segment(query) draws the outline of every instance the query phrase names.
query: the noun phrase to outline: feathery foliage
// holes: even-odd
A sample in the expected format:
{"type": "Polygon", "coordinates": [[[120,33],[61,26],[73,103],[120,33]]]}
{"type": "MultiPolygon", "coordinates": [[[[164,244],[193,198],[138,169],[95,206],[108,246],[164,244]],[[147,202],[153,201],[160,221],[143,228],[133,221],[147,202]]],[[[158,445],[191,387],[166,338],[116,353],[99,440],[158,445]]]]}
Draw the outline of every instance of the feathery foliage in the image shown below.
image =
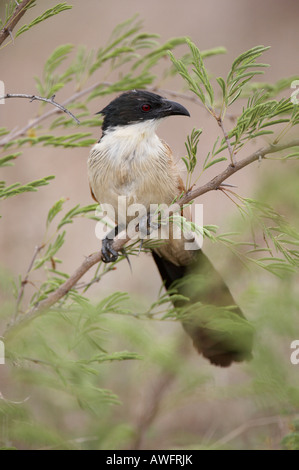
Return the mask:
{"type": "MultiPolygon", "coordinates": [[[[291,208],[294,221],[298,211],[296,198],[283,193],[280,200],[274,190],[281,183],[270,175],[267,185],[270,202],[262,192],[257,201],[223,186],[219,189],[234,202],[241,216],[232,226],[231,233],[220,233],[215,225],[200,227],[172,215],[172,221],[200,234],[217,249],[227,246],[234,257],[226,272],[236,271],[236,276],[244,276],[235,259],[252,268],[256,277],[276,274],[269,289],[265,283],[252,284],[243,294],[251,310],[258,335],[253,363],[246,365],[246,377],[242,383],[216,386],[210,367],[203,361],[196,370],[178,333],[169,335],[172,324],[188,315],[188,308],[174,309],[169,300],[184,300],[175,288],[167,293],[161,289],[157,299],[134,298],[127,293],[118,291],[92,299],[91,288],[116,269],[125,256],[108,265],[100,262],[81,279],[54,305],[43,313],[35,314],[39,304],[71,277],[63,264],[63,247],[72,243],[69,232],[70,224],[84,224],[88,219],[101,224],[101,212],[96,203],[85,206],[62,197],[45,209],[45,231],[41,240],[34,239],[31,259],[26,274],[15,279],[4,270],[0,269],[0,316],[4,331],[6,363],[17,391],[22,391],[21,398],[11,399],[0,394],[1,445],[5,448],[109,449],[134,448],[141,439],[148,438],[148,447],[158,445],[162,448],[230,448],[231,442],[241,448],[245,446],[238,434],[221,439],[227,428],[223,427],[213,435],[206,432],[195,434],[184,419],[194,419],[194,408],[189,408],[191,403],[205,415],[205,408],[212,400],[224,409],[230,397],[252,406],[253,413],[276,417],[279,422],[292,423],[299,403],[298,380],[290,371],[289,356],[282,351],[292,338],[298,326],[298,299],[295,274],[298,269],[298,230],[280,214],[280,206],[291,208]],[[191,434],[181,436],[172,421],[168,431],[162,435],[154,420],[161,409],[178,412],[182,408],[181,419],[191,434]],[[143,407],[139,424],[134,422],[136,401],[143,407]],[[143,389],[150,394],[142,399],[143,389]],[[37,410],[44,410],[37,419],[37,410]],[[128,397],[134,397],[128,407],[128,397]]],[[[95,141],[89,128],[101,125],[100,118],[91,117],[90,104],[96,99],[134,88],[155,88],[157,78],[170,81],[178,72],[191,92],[195,103],[199,102],[215,119],[220,133],[207,154],[199,157],[199,139],[204,136],[204,130],[194,128],[186,140],[186,155],[183,159],[187,172],[186,189],[192,188],[206,171],[220,171],[224,161],[239,157],[253,140],[262,141],[267,135],[274,146],[299,123],[299,108],[288,97],[278,98],[297,77],[284,78],[274,84],[253,81],[268,66],[258,61],[268,48],[257,46],[239,55],[233,62],[227,77],[213,78],[206,65],[206,59],[225,53],[223,46],[201,52],[190,39],[179,37],[161,43],[157,34],[146,33],[136,16],[117,26],[106,43],[91,51],[83,46],[59,45],[46,61],[40,77],[34,77],[38,94],[48,98],[63,90],[70,96],[63,104],[73,111],[81,122],[78,129],[69,117],[41,102],[37,117],[20,129],[12,131],[0,127],[0,165],[2,174],[26,155],[31,146],[51,146],[63,153],[65,148],[90,147],[95,141]],[[180,60],[175,57],[177,46],[187,49],[180,60]],[[158,78],[154,66],[163,62],[164,68],[158,78]],[[228,109],[236,111],[236,119],[228,120],[228,109]],[[45,116],[51,121],[44,126],[45,116]]],[[[209,305],[198,304],[204,320],[211,328],[236,332],[239,342],[249,323],[242,319],[235,320],[228,305],[213,316],[209,305]]],[[[54,176],[46,176],[28,183],[0,183],[0,201],[34,190],[51,183],[54,176]]],[[[72,8],[65,3],[60,3],[17,30],[15,38],[48,18],[72,8]]],[[[281,152],[275,165],[295,165],[299,154],[299,145],[281,152]]],[[[296,424],[282,441],[281,446],[290,449],[298,448],[296,424]]],[[[6,28],[14,14],[16,3],[11,1],[6,4],[5,16],[0,22],[0,28],[6,28]]],[[[249,446],[264,447],[263,436],[248,434],[249,446]]],[[[292,177],[285,175],[293,194],[297,194],[298,175],[294,169],[292,177]]],[[[126,250],[130,259],[139,253],[138,241],[133,241],[126,250]]],[[[159,241],[149,241],[143,244],[144,252],[159,241]]],[[[79,265],[85,253],[74,253],[79,265]]],[[[204,290],[205,279],[192,279],[200,282],[204,290]]],[[[31,1],[26,8],[33,8],[37,2],[31,1]]]]}

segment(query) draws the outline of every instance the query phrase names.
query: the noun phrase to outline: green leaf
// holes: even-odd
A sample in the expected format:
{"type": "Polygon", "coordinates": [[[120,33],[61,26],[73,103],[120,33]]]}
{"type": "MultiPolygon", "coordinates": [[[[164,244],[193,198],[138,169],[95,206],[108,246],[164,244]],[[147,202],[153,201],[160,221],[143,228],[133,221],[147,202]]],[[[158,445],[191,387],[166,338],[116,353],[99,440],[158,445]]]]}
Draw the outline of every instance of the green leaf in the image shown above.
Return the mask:
{"type": "Polygon", "coordinates": [[[209,96],[210,101],[210,105],[213,106],[214,100],[214,93],[213,88],[210,82],[205,66],[204,67],[203,59],[199,50],[195,45],[193,42],[188,39],[186,41],[189,46],[190,47],[193,58],[192,63],[193,64],[195,68],[193,70],[201,82],[209,96]]]}
{"type": "Polygon", "coordinates": [[[183,160],[188,170],[188,172],[192,174],[195,168],[197,161],[196,154],[200,136],[202,133],[202,129],[198,130],[194,128],[192,131],[190,136],[187,136],[187,141],[185,144],[188,156],[187,157],[183,157],[183,160]]]}
{"type": "Polygon", "coordinates": [[[60,3],[54,7],[47,10],[41,15],[34,19],[31,23],[27,25],[27,24],[24,25],[16,32],[15,37],[16,38],[33,27],[34,26],[47,19],[66,10],[68,10],[72,8],[72,6],[68,5],[65,3],[60,3]]]}
{"type": "Polygon", "coordinates": [[[51,243],[49,244],[46,252],[44,256],[35,261],[34,266],[34,270],[38,269],[42,266],[48,261],[50,261],[59,250],[62,246],[64,244],[66,232],[64,230],[62,233],[57,235],[56,239],[53,244],[51,243]]]}
{"type": "Polygon", "coordinates": [[[292,432],[287,435],[283,438],[281,442],[281,446],[286,450],[299,450],[299,433],[297,430],[294,432],[292,432]]]}
{"type": "Polygon", "coordinates": [[[221,88],[224,101],[226,102],[227,94],[226,84],[223,78],[222,77],[218,77],[217,79],[216,77],[216,80],[220,87],[221,88]]]}
{"type": "Polygon", "coordinates": [[[14,160],[22,154],[21,152],[16,152],[18,153],[11,154],[4,157],[0,158],[0,167],[9,166],[13,166],[12,160],[14,160]]]}
{"type": "Polygon", "coordinates": [[[69,53],[73,50],[74,46],[71,44],[67,44],[59,46],[58,46],[49,57],[46,62],[44,67],[44,71],[45,75],[49,74],[53,74],[53,73],[62,62],[68,57],[69,53]]]}
{"type": "Polygon", "coordinates": [[[256,63],[256,59],[260,57],[263,53],[269,49],[269,47],[257,46],[243,53],[235,59],[233,63],[230,71],[227,77],[226,83],[227,89],[227,96],[229,100],[228,106],[230,106],[237,98],[241,93],[244,87],[255,75],[264,73],[263,71],[255,70],[259,68],[264,68],[268,66],[267,64],[256,63]],[[253,70],[249,69],[253,68],[253,70]]]}
{"type": "Polygon", "coordinates": [[[120,351],[122,352],[117,352],[110,354],[100,354],[92,358],[87,360],[82,360],[78,362],[81,363],[86,363],[88,364],[94,362],[100,363],[110,361],[134,360],[140,360],[144,357],[136,353],[127,351],[120,351]]]}
{"type": "Polygon", "coordinates": [[[50,134],[36,137],[28,137],[17,139],[14,143],[20,146],[22,146],[28,143],[32,145],[42,144],[44,146],[65,147],[63,148],[74,147],[88,147],[96,142],[97,140],[93,138],[86,139],[85,137],[88,137],[92,135],[90,132],[86,133],[78,133],[56,137],[50,134]]]}
{"type": "Polygon", "coordinates": [[[98,208],[98,204],[93,204],[85,206],[82,207],[78,204],[69,211],[67,213],[62,219],[58,225],[58,229],[67,224],[73,223],[73,218],[77,217],[78,216],[83,216],[89,218],[91,218],[90,213],[95,213],[96,209],[98,208]]]}
{"type": "Polygon", "coordinates": [[[36,191],[38,187],[44,186],[49,184],[49,181],[55,178],[55,176],[49,176],[44,178],[25,184],[27,185],[22,185],[19,183],[15,183],[7,187],[4,187],[0,185],[0,199],[4,199],[21,194],[25,192],[29,192],[36,191]]]}
{"type": "Polygon", "coordinates": [[[170,51],[168,53],[173,64],[177,71],[188,84],[190,90],[196,94],[209,111],[211,112],[210,107],[213,107],[214,101],[214,91],[209,78],[208,73],[203,62],[203,56],[199,50],[193,42],[186,38],[185,40],[191,52],[191,58],[186,57],[178,61],[170,51]],[[192,70],[193,74],[189,73],[187,66],[192,65],[193,66],[192,70]],[[206,102],[208,97],[208,103],[206,102]]]}
{"type": "Polygon", "coordinates": [[[228,159],[225,157],[219,157],[219,158],[211,160],[211,161],[204,166],[204,168],[205,170],[213,165],[218,163],[222,161],[226,161],[228,159]]]}
{"type": "Polygon", "coordinates": [[[296,152],[289,154],[288,155],[283,157],[283,160],[294,159],[299,159],[299,151],[297,152],[296,152]]]}
{"type": "Polygon", "coordinates": [[[66,202],[66,200],[65,198],[61,198],[55,203],[49,211],[48,213],[46,225],[48,226],[52,221],[57,214],[62,210],[64,202],[66,202]]]}
{"type": "Polygon", "coordinates": [[[0,127],[0,136],[7,135],[9,132],[6,128],[2,127],[0,127]]]}
{"type": "Polygon", "coordinates": [[[162,45],[157,44],[157,46],[155,49],[139,59],[133,66],[133,70],[137,69],[140,65],[145,64],[146,70],[150,69],[156,65],[158,61],[162,58],[167,56],[169,52],[178,46],[186,42],[186,37],[176,37],[178,38],[173,38],[169,40],[162,45]]]}

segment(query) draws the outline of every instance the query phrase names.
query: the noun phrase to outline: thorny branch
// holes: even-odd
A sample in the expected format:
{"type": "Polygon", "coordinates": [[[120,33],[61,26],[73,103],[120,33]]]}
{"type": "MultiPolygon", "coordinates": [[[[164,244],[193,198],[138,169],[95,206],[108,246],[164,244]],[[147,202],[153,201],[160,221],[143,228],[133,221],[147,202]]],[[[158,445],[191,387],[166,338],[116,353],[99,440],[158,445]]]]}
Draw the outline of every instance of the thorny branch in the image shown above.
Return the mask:
{"type": "MultiPolygon", "coordinates": [[[[286,143],[278,145],[269,145],[258,150],[232,165],[228,165],[226,169],[203,186],[187,191],[180,199],[176,201],[176,205],[181,207],[198,197],[210,191],[219,189],[221,183],[240,170],[258,160],[266,157],[266,155],[278,152],[288,148],[299,146],[299,139],[297,139],[286,143]]],[[[77,283],[90,268],[96,264],[102,261],[102,256],[101,252],[90,254],[71,276],[55,291],[50,294],[47,298],[43,300],[31,311],[26,315],[22,317],[21,322],[28,320],[52,306],[66,295],[77,283]]],[[[120,251],[123,247],[130,239],[127,233],[124,231],[114,238],[114,242],[112,246],[116,251],[120,251]]]]}
{"type": "Polygon", "coordinates": [[[12,30],[13,30],[16,25],[25,13],[27,9],[27,7],[34,1],[32,0],[23,0],[21,3],[17,4],[12,16],[6,25],[1,29],[0,34],[0,45],[10,36],[13,42],[12,30]]]}
{"type": "MultiPolygon", "coordinates": [[[[62,105],[54,101],[55,95],[54,96],[53,94],[51,98],[46,98],[35,95],[21,94],[7,94],[5,95],[0,97],[0,101],[1,99],[16,98],[23,98],[28,99],[31,101],[29,102],[36,101],[40,101],[49,103],[53,105],[59,109],[59,110],[64,112],[73,118],[77,124],[80,124],[80,121],[66,108],[62,105]]],[[[14,137],[15,139],[15,134],[14,137]]]]}

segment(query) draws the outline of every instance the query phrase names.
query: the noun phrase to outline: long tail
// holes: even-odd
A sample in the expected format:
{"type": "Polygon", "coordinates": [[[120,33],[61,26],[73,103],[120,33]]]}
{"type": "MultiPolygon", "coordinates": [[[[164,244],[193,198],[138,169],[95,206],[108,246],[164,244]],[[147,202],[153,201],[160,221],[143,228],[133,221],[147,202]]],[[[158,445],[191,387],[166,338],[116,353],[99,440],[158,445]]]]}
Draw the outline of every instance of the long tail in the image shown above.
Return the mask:
{"type": "Polygon", "coordinates": [[[184,266],[177,266],[153,251],[153,257],[168,291],[171,287],[177,293],[182,295],[189,300],[177,300],[178,296],[174,296],[173,304],[182,314],[182,326],[192,339],[195,349],[212,363],[224,367],[229,366],[233,361],[240,362],[251,358],[253,338],[253,329],[237,306],[228,288],[219,274],[202,251],[198,249],[191,264],[184,266]]]}

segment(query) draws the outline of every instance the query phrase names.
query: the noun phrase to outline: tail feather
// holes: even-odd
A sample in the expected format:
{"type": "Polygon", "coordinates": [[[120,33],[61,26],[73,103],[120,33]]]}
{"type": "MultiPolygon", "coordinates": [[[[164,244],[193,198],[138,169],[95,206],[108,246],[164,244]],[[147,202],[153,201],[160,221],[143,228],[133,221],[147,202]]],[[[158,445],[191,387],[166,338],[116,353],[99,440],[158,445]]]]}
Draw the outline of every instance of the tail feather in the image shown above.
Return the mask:
{"type": "Polygon", "coordinates": [[[219,274],[202,251],[198,249],[191,264],[184,266],[178,266],[161,257],[153,251],[153,257],[168,291],[172,286],[177,292],[190,300],[173,300],[173,304],[182,312],[182,326],[191,338],[195,349],[212,363],[224,367],[229,366],[233,361],[238,362],[250,359],[253,339],[253,329],[237,306],[228,288],[219,274]]]}

